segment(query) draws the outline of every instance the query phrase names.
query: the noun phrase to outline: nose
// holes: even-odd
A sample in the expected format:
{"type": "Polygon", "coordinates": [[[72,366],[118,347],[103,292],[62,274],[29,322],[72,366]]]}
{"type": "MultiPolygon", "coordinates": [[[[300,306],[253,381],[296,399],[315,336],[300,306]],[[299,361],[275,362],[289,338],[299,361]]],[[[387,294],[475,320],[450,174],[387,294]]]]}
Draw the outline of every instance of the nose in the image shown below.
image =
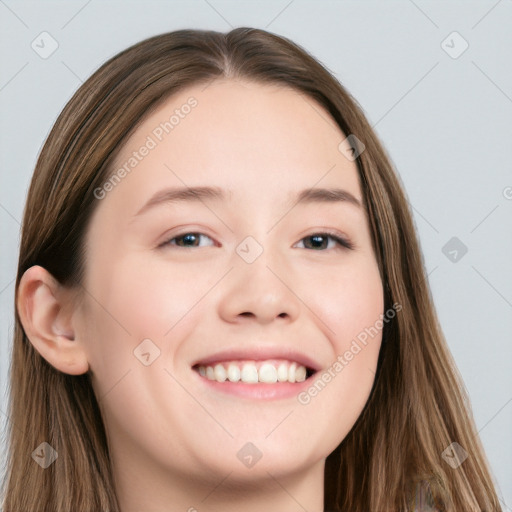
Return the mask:
{"type": "Polygon", "coordinates": [[[270,257],[270,250],[266,249],[253,263],[247,263],[235,254],[234,267],[223,282],[218,308],[219,316],[224,320],[231,323],[240,323],[252,321],[262,324],[268,324],[276,319],[291,322],[298,318],[301,302],[294,291],[293,273],[289,270],[284,270],[286,266],[283,262],[279,263],[277,258],[270,257]]]}

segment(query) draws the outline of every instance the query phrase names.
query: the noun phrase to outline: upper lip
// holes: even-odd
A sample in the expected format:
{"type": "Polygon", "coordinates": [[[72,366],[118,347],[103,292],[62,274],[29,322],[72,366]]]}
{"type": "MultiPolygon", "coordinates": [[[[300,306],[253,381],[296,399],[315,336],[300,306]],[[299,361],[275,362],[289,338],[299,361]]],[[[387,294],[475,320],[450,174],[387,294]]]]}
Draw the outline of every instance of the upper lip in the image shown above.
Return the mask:
{"type": "Polygon", "coordinates": [[[292,348],[287,348],[282,346],[276,347],[248,347],[232,349],[226,349],[196,360],[191,366],[210,366],[219,363],[237,360],[251,360],[258,361],[276,359],[280,359],[294,361],[312,370],[316,371],[320,370],[321,365],[303,353],[292,348]]]}

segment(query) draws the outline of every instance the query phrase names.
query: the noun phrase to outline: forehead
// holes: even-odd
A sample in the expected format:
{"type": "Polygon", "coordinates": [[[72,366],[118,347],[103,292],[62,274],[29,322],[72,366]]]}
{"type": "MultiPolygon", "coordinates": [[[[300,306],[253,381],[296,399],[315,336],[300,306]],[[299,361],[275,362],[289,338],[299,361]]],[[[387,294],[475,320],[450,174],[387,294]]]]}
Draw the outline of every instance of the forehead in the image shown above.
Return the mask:
{"type": "Polygon", "coordinates": [[[277,199],[282,196],[289,197],[295,191],[313,187],[343,187],[357,197],[361,198],[356,164],[340,153],[339,144],[346,137],[326,110],[310,97],[291,88],[278,85],[235,80],[217,80],[208,84],[198,84],[180,91],[167,99],[153,111],[146,116],[119,152],[112,167],[112,173],[124,168],[122,183],[109,194],[112,198],[123,194],[135,207],[163,186],[202,186],[215,185],[231,191],[229,198],[249,200],[255,197],[277,199]]]}

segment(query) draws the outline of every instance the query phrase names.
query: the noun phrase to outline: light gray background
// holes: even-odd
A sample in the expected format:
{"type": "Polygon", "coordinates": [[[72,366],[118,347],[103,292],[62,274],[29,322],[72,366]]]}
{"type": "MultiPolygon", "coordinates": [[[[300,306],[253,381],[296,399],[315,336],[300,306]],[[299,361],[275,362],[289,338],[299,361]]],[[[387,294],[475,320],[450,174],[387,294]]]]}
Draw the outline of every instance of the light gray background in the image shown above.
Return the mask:
{"type": "Polygon", "coordinates": [[[59,112],[83,80],[112,55],[143,38],[181,28],[203,28],[225,31],[238,26],[257,26],[290,38],[304,47],[328,67],[358,100],[387,148],[403,182],[411,204],[440,321],[471,398],[477,426],[496,479],[504,510],[512,511],[512,345],[512,257],[512,0],[467,2],[413,0],[391,1],[223,1],[219,0],[122,2],[92,0],[88,1],[33,2],[0,0],[0,40],[1,44],[0,85],[0,185],[0,225],[1,229],[0,292],[0,417],[5,420],[8,365],[13,328],[13,301],[20,223],[27,189],[39,150],[59,112]],[[58,42],[59,48],[47,60],[40,57],[30,45],[45,30],[58,42]],[[455,262],[446,257],[441,248],[455,235],[469,250],[455,262]]]}

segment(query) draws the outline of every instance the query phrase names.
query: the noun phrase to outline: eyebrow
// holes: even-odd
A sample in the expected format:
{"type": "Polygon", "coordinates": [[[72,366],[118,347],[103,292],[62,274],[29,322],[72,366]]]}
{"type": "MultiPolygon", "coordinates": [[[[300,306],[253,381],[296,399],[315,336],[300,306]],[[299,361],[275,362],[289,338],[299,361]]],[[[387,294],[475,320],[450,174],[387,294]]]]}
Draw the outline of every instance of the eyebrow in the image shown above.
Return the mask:
{"type": "MultiPolygon", "coordinates": [[[[228,192],[230,198],[233,191],[226,191],[218,187],[197,186],[195,187],[173,188],[168,188],[155,193],[142,207],[134,216],[138,216],[158,205],[178,202],[212,200],[219,201],[228,199],[228,192]]],[[[362,209],[362,203],[352,194],[346,190],[338,188],[309,188],[301,191],[296,195],[290,195],[288,206],[303,204],[324,203],[347,203],[362,209]]]]}

